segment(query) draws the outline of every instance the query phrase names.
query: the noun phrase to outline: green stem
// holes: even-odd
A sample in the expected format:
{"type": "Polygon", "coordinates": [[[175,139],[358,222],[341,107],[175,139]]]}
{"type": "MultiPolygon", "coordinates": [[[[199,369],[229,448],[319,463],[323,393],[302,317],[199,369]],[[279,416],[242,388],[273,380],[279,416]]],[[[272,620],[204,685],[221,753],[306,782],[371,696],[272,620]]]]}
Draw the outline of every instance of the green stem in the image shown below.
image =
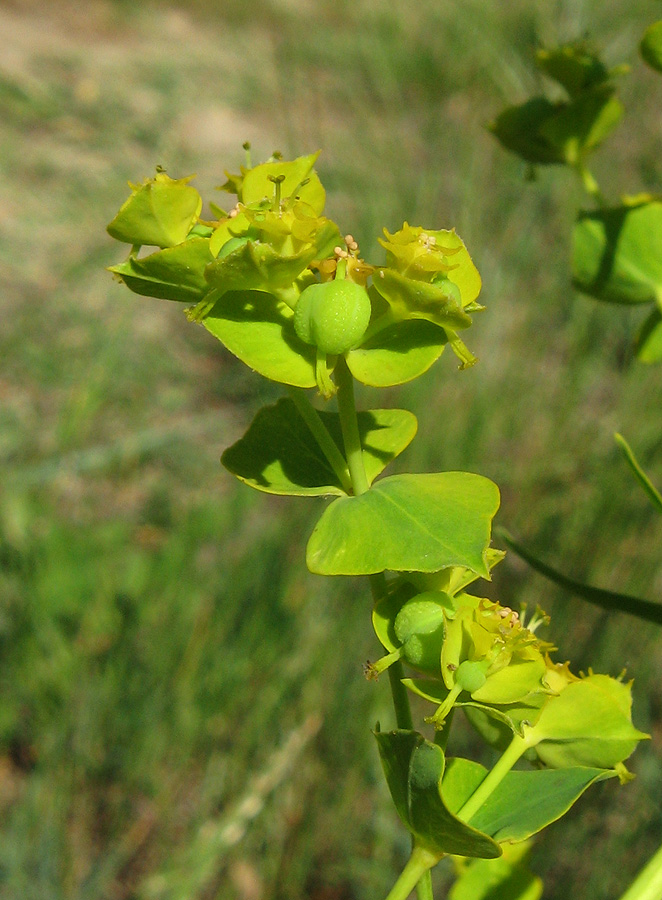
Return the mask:
{"type": "Polygon", "coordinates": [[[410,858],[395,884],[385,900],[406,900],[415,887],[427,875],[429,879],[429,871],[439,860],[439,856],[421,847],[414,847],[410,858]]]}
{"type": "Polygon", "coordinates": [[[418,900],[434,900],[432,889],[432,882],[430,868],[421,875],[421,876],[417,885],[417,896],[418,900]]]}
{"type": "Polygon", "coordinates": [[[296,407],[321,449],[346,493],[351,493],[353,489],[350,474],[347,463],[323,422],[318,412],[311,404],[303,389],[289,387],[289,394],[296,407]]]}
{"type": "Polygon", "coordinates": [[[601,209],[607,205],[605,199],[600,189],[597,181],[591,172],[582,161],[576,163],[575,168],[582,182],[584,189],[594,200],[601,209]]]}
{"type": "Polygon", "coordinates": [[[515,734],[508,747],[492,769],[459,811],[456,816],[466,822],[470,822],[473,815],[478,811],[529,746],[526,739],[515,734]]]}
{"type": "Polygon", "coordinates": [[[641,871],[619,900],[660,900],[662,897],[662,846],[660,848],[641,871]]]}
{"type": "Polygon", "coordinates": [[[357,497],[369,490],[369,485],[365,470],[354,396],[353,377],[347,366],[345,359],[341,356],[338,360],[335,372],[336,376],[338,408],[340,419],[347,462],[351,478],[354,493],[357,497]]]}
{"type": "MultiPolygon", "coordinates": [[[[369,490],[370,486],[366,475],[355,403],[353,377],[344,358],[340,357],[336,366],[337,396],[339,414],[347,462],[354,494],[359,496],[369,490]]],[[[417,885],[418,900],[433,900],[431,879],[429,870],[439,859],[432,854],[414,846],[410,859],[386,900],[404,900],[417,885]]],[[[413,722],[407,690],[402,683],[404,672],[401,661],[397,659],[388,669],[389,679],[397,725],[399,729],[413,730],[413,722]]],[[[386,581],[383,571],[370,576],[371,589],[375,603],[386,594],[386,581]]]]}
{"type": "MultiPolygon", "coordinates": [[[[413,722],[407,689],[403,684],[404,672],[401,660],[395,660],[388,669],[389,680],[396,720],[397,728],[407,730],[413,730],[413,722]]],[[[369,576],[373,599],[375,604],[386,595],[386,579],[383,572],[369,576]]]]}

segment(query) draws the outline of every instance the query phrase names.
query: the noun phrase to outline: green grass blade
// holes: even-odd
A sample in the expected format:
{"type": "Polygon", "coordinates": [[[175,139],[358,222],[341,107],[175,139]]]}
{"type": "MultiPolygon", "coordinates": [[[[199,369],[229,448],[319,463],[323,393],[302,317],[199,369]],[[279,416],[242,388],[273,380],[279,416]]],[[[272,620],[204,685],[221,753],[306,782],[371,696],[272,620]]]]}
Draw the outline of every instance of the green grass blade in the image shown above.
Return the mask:
{"type": "Polygon", "coordinates": [[[615,433],[614,437],[619,448],[640,484],[651,500],[653,504],[661,514],[662,512],[662,496],[652,483],[639,464],[632,450],[627,442],[620,433],[615,433]]]}
{"type": "Polygon", "coordinates": [[[537,558],[516,541],[503,529],[499,529],[499,533],[510,549],[527,562],[533,569],[567,590],[574,595],[579,597],[604,609],[627,613],[662,626],[662,604],[599,588],[576,581],[560,573],[537,558]]]}

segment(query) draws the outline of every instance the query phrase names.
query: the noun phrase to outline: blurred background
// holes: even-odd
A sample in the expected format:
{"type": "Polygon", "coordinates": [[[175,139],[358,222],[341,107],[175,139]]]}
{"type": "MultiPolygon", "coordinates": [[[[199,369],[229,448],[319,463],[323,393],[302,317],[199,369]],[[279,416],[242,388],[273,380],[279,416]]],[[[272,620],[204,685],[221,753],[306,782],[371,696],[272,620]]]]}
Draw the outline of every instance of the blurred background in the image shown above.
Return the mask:
{"type": "MultiPolygon", "coordinates": [[[[287,157],[323,150],[317,167],[328,191],[328,214],[356,236],[366,257],[379,260],[377,236],[403,223],[458,228],[484,278],[483,312],[466,338],[481,363],[463,373],[446,354],[420,382],[359,399],[362,404],[406,405],[419,413],[420,432],[401,465],[409,471],[467,469],[496,480],[504,498],[497,521],[552,564],[596,585],[656,599],[662,594],[661,523],[615,449],[613,431],[623,431],[654,481],[662,483],[661,371],[632,362],[629,345],[642,314],[574,295],[567,266],[571,223],[583,198],[569,173],[553,170],[527,182],[524,166],[499,147],[484,127],[507,103],[520,102],[542,87],[532,65],[535,46],[590,36],[610,63],[631,62],[634,71],[620,83],[626,119],[594,161],[595,172],[607,196],[662,188],[661,82],[636,59],[641,32],[661,11],[647,0],[468,0],[453,5],[429,0],[206,0],[147,2],[137,0],[0,2],[0,354],[0,899],[5,900],[370,900],[385,895],[407,856],[408,841],[387,796],[370,728],[392,726],[387,682],[366,683],[361,664],[380,655],[369,621],[370,595],[361,580],[316,578],[305,571],[304,546],[322,502],[268,498],[234,481],[218,464],[220,451],[240,436],[259,406],[283,393],[242,367],[205,330],[186,323],[181,305],[132,296],[104,270],[125,252],[104,231],[130,189],[162,164],[174,178],[195,173],[204,199],[243,161],[242,141],[250,140],[256,162],[278,149],[287,157]]],[[[634,724],[653,735],[631,760],[635,782],[594,786],[564,821],[537,838],[532,865],[546,880],[546,897],[616,898],[658,844],[662,830],[662,635],[654,626],[592,608],[539,578],[511,554],[485,590],[509,605],[539,603],[553,616],[548,635],[575,667],[635,677],[634,724]]],[[[459,734],[460,749],[481,753],[468,727],[459,734]]],[[[442,897],[452,871],[443,864],[434,873],[442,897]]]]}

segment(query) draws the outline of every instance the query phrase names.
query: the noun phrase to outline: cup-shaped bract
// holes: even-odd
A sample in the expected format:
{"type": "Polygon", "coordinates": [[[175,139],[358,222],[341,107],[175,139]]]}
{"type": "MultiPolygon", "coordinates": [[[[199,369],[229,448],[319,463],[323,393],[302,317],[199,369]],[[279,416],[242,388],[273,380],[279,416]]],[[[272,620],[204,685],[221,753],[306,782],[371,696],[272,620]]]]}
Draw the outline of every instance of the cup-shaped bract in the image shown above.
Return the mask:
{"type": "Polygon", "coordinates": [[[555,672],[549,675],[546,682],[561,692],[547,698],[534,724],[524,727],[524,737],[528,747],[533,747],[541,761],[550,767],[591,766],[602,768],[614,768],[620,766],[633,752],[638,742],[649,736],[634,727],[631,717],[631,684],[603,674],[591,673],[581,678],[573,677],[566,667],[565,672],[556,668],[555,672]]]}
{"type": "Polygon", "coordinates": [[[149,178],[141,185],[131,185],[133,192],[107,227],[108,233],[117,240],[134,245],[156,246],[162,248],[174,247],[184,241],[199,217],[202,207],[202,200],[197,190],[188,184],[194,176],[174,180],[164,172],[159,171],[154,178],[149,178]]]}
{"type": "Polygon", "coordinates": [[[523,700],[528,695],[548,690],[545,683],[546,667],[544,653],[549,646],[537,638],[533,632],[523,626],[517,614],[507,607],[485,599],[462,595],[466,601],[446,623],[446,638],[442,649],[441,662],[442,677],[447,688],[451,691],[463,690],[469,693],[474,701],[487,704],[508,704],[523,700]]]}

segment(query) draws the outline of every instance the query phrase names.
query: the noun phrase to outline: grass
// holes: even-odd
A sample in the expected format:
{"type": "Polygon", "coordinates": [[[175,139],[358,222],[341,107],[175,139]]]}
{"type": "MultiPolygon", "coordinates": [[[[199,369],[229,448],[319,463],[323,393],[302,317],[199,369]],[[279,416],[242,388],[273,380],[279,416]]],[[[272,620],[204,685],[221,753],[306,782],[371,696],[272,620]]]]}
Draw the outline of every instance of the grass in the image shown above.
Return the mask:
{"type": "MultiPolygon", "coordinates": [[[[127,194],[126,181],[143,179],[162,163],[173,176],[196,171],[203,196],[241,161],[241,142],[250,138],[257,159],[278,148],[288,155],[323,148],[319,168],[329,192],[328,211],[357,236],[367,257],[375,254],[381,227],[397,228],[403,220],[459,229],[483,274],[485,305],[468,340],[481,364],[461,374],[446,357],[422,380],[383,397],[417,410],[422,431],[404,462],[411,470],[463,468],[491,476],[503,490],[501,521],[538,553],[578,578],[654,599],[661,594],[660,525],[614,448],[612,431],[624,432],[653,479],[662,483],[659,443],[660,375],[631,362],[627,346],[640,315],[578,298],[569,290],[566,260],[570,224],[581,198],[564,172],[542,172],[533,185],[485,132],[484,125],[506,102],[516,102],[538,87],[530,58],[537,38],[552,42],[590,31],[612,62],[629,61],[650,13],[646,3],[435,4],[296,2],[140,4],[96,0],[82,17],[75,3],[5,5],[0,16],[7,52],[0,71],[2,142],[0,469],[0,899],[107,900],[364,900],[385,895],[408,845],[387,798],[369,729],[376,721],[391,722],[386,686],[365,683],[360,664],[377,653],[367,617],[368,591],[359,581],[317,579],[303,569],[303,546],[320,505],[257,497],[220,471],[219,451],[238,437],[259,405],[280,395],[228,357],[206,333],[185,323],[178,305],[138,299],[114,284],[103,268],[119,258],[103,229],[127,194]]],[[[565,821],[538,839],[534,859],[550,900],[579,891],[586,900],[617,896],[656,846],[660,829],[661,643],[654,627],[589,609],[508,559],[487,590],[510,603],[541,603],[553,616],[552,636],[577,666],[635,675],[635,721],[654,738],[634,756],[635,783],[594,787],[565,821]]],[[[596,171],[608,195],[660,187],[659,142],[654,126],[660,85],[640,68],[622,85],[629,119],[597,160],[596,171]]],[[[442,866],[436,875],[441,896],[450,876],[442,866]]]]}

